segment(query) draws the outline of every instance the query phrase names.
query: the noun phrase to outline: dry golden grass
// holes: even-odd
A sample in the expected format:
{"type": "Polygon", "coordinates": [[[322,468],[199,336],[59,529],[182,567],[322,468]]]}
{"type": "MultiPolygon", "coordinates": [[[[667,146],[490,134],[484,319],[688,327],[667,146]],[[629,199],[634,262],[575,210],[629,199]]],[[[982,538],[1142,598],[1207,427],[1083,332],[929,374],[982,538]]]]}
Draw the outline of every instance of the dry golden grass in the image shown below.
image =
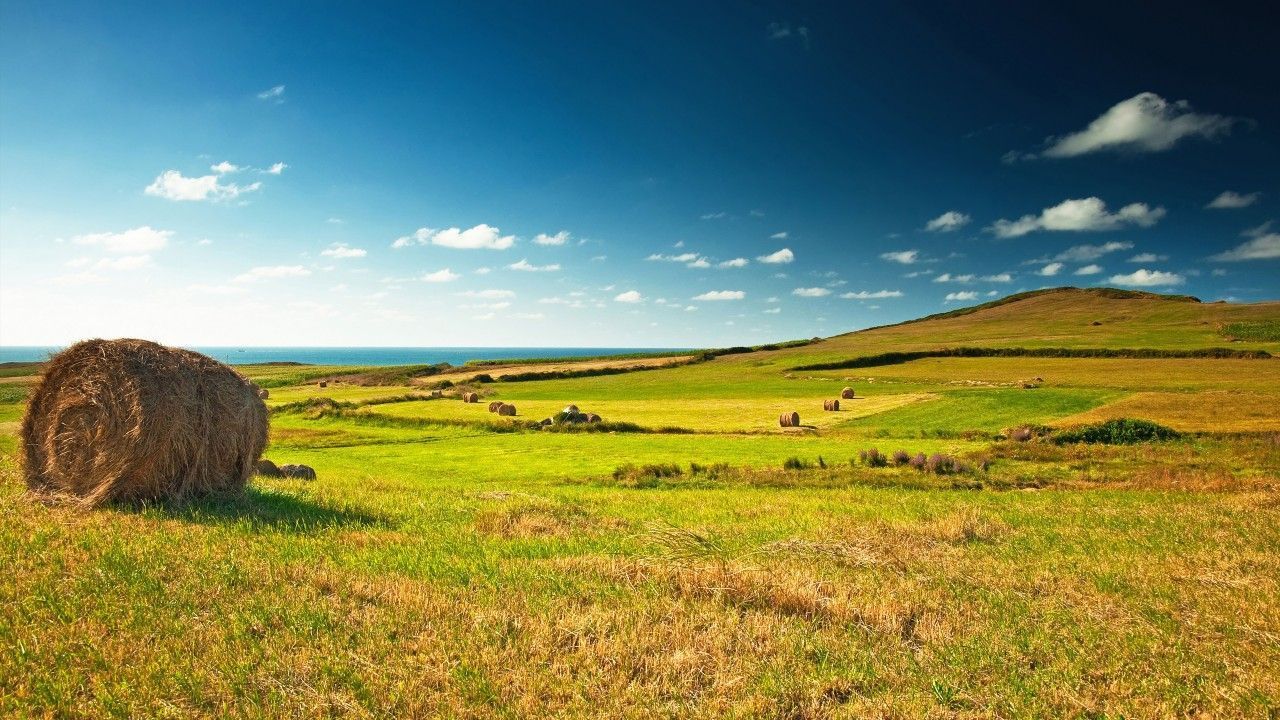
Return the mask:
{"type": "Polygon", "coordinates": [[[1114,418],[1142,418],[1152,420],[1180,431],[1193,432],[1255,432],[1280,431],[1280,392],[1225,392],[1203,391],[1178,393],[1160,392],[1140,392],[1082,413],[1058,419],[1052,424],[1062,426],[1096,422],[1114,418]]]}

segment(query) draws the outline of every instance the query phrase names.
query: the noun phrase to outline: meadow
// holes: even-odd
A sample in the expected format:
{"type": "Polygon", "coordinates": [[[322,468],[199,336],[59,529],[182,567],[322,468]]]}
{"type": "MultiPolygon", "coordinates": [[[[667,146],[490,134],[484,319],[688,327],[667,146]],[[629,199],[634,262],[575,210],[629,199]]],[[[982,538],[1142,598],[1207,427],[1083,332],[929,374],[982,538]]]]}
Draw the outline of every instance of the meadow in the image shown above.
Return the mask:
{"type": "Polygon", "coordinates": [[[495,364],[439,372],[310,366],[241,366],[271,393],[271,460],[313,465],[317,482],[257,477],[245,495],[174,506],[85,510],[28,496],[21,477],[17,426],[37,367],[0,372],[0,557],[0,715],[20,717],[1029,717],[1277,717],[1280,703],[1280,358],[930,358],[879,367],[816,371],[796,368],[889,352],[965,346],[1190,350],[1225,347],[1280,353],[1278,303],[1243,306],[1107,291],[1039,293],[967,312],[780,348],[698,357],[495,364]],[[1148,419],[1182,433],[1174,440],[1126,445],[1057,443],[1054,430],[1121,417],[1148,419]],[[938,472],[864,457],[869,449],[953,458],[959,470],[938,472]],[[539,429],[535,424],[571,403],[605,418],[602,427],[539,429]],[[518,381],[501,377],[603,368],[628,372],[518,381]],[[846,385],[857,391],[836,413],[821,408],[846,385]],[[487,412],[491,399],[517,405],[514,419],[487,412]],[[778,413],[798,410],[803,428],[778,428],[778,413]],[[457,399],[464,388],[483,395],[479,404],[457,399]]]}

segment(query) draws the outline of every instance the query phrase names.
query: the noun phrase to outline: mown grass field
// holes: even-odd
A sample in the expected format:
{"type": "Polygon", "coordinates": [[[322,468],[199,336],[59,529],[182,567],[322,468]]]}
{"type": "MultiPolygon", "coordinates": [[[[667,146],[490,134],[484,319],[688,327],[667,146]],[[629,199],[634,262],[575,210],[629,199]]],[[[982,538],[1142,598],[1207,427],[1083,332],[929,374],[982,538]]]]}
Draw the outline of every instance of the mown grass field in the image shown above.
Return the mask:
{"type": "Polygon", "coordinates": [[[82,509],[39,501],[23,492],[16,435],[31,372],[0,380],[0,558],[0,715],[20,717],[1149,717],[1277,717],[1280,704],[1280,360],[948,358],[845,371],[795,372],[798,365],[894,350],[989,342],[995,346],[1204,348],[1228,345],[1218,324],[1254,322],[1231,332],[1261,338],[1232,344],[1280,352],[1256,322],[1275,322],[1280,307],[1217,305],[1066,293],[1043,295],[966,315],[853,334],[801,347],[730,355],[686,366],[593,377],[473,385],[485,400],[420,399],[433,377],[380,385],[317,381],[365,374],[369,369],[260,366],[244,370],[271,387],[270,406],[326,397],[351,406],[283,409],[272,415],[271,459],[315,466],[317,482],[257,478],[245,496],[180,507],[82,509]],[[1003,429],[1026,424],[1057,426],[1121,416],[1142,417],[1193,433],[1173,441],[1128,447],[1003,440],[1003,429]],[[945,475],[863,463],[860,450],[953,455],[970,469],[945,475]],[[546,432],[528,427],[571,402],[629,428],[621,432],[546,432]],[[839,413],[820,409],[846,384],[858,391],[839,413]],[[517,418],[498,418],[485,409],[490,398],[517,404],[517,418]],[[779,429],[776,415],[794,408],[808,428],[779,429]]]}

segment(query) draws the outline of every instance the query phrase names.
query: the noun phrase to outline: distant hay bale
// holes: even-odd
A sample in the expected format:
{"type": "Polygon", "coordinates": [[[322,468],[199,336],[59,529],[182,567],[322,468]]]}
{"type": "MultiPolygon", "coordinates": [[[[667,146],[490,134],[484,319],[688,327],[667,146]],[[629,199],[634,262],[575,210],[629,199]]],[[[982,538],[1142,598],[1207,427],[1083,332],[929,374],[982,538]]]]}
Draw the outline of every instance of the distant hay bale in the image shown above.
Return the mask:
{"type": "Polygon", "coordinates": [[[488,411],[492,413],[500,412],[498,411],[504,403],[500,401],[495,401],[488,404],[488,411]]]}
{"type": "Polygon", "coordinates": [[[828,400],[824,400],[824,411],[840,411],[840,401],[837,399],[830,399],[828,400]]]}
{"type": "Polygon", "coordinates": [[[431,391],[430,396],[432,398],[443,398],[443,391],[439,389],[435,389],[431,391]]]}
{"type": "Polygon", "coordinates": [[[800,427],[800,417],[798,413],[793,411],[793,412],[782,413],[779,418],[779,423],[781,427],[800,427]]]}
{"type": "Polygon", "coordinates": [[[320,381],[317,385],[321,388],[327,388],[329,382],[325,381],[320,381]]]}
{"type": "Polygon", "coordinates": [[[572,416],[580,414],[580,409],[575,405],[571,404],[567,406],[562,410],[563,414],[572,416]]]}
{"type": "Polygon", "coordinates": [[[462,398],[465,403],[479,403],[479,397],[477,393],[473,392],[464,392],[462,398]]]}
{"type": "Polygon", "coordinates": [[[513,404],[500,403],[497,412],[500,416],[515,416],[517,412],[516,406],[512,405],[513,404]]]}
{"type": "Polygon", "coordinates": [[[90,507],[110,502],[179,501],[208,494],[241,491],[267,443],[268,419],[266,407],[252,383],[229,367],[203,355],[142,340],[85,340],[51,358],[31,398],[22,425],[26,481],[31,490],[76,496],[90,507]]]}
{"type": "Polygon", "coordinates": [[[851,399],[855,397],[855,390],[851,387],[844,387],[841,392],[841,399],[851,399]]]}
{"type": "Polygon", "coordinates": [[[262,399],[267,399],[269,396],[269,391],[265,388],[259,386],[255,383],[251,383],[258,395],[262,399]]]}
{"type": "Polygon", "coordinates": [[[279,470],[285,478],[313,481],[317,479],[317,475],[314,469],[307,465],[295,464],[287,464],[279,467],[279,470]]]}
{"type": "Polygon", "coordinates": [[[586,414],[586,422],[592,424],[598,423],[602,422],[602,418],[598,414],[592,413],[586,414]]]}
{"type": "Polygon", "coordinates": [[[272,461],[263,457],[256,463],[255,470],[255,474],[260,476],[277,478],[284,477],[284,474],[278,466],[272,461]]]}

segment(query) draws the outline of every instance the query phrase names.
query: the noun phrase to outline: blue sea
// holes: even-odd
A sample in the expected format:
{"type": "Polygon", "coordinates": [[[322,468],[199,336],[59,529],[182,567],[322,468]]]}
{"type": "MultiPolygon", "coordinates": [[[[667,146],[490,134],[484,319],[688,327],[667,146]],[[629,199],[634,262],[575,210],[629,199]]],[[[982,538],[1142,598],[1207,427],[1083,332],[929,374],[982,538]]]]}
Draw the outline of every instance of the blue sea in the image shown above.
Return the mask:
{"type": "MultiPolygon", "coordinates": [[[[242,364],[272,362],[295,362],[320,365],[351,365],[380,366],[447,363],[457,366],[472,360],[492,360],[538,358],[585,357],[639,353],[681,352],[688,348],[510,347],[191,347],[191,349],[230,364],[242,364]]],[[[36,362],[46,360],[61,347],[10,346],[0,348],[0,362],[36,362]]]]}

